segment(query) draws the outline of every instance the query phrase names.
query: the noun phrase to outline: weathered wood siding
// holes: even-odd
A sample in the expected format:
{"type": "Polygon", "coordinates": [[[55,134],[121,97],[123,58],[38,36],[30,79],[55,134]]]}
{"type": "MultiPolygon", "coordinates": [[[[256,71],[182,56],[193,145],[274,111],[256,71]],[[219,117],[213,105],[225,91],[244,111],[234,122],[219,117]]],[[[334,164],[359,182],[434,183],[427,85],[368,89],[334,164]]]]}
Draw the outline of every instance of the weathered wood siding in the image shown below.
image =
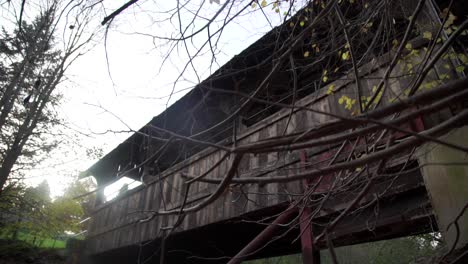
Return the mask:
{"type": "MultiPolygon", "coordinates": [[[[143,223],[137,221],[148,216],[145,212],[172,209],[180,207],[184,199],[185,185],[181,173],[196,176],[205,172],[223,157],[224,151],[208,148],[163,172],[146,185],[130,191],[125,195],[103,205],[94,214],[88,237],[87,251],[92,254],[141,242],[160,237],[162,228],[172,226],[177,220],[179,216],[159,216],[143,223]]],[[[232,186],[215,202],[203,210],[188,215],[176,231],[186,230],[231,218],[266,207],[293,200],[303,192],[303,184],[300,180],[295,182],[261,185],[232,186]]],[[[287,134],[300,133],[334,119],[329,116],[315,113],[310,111],[296,111],[290,116],[291,109],[283,109],[266,119],[246,129],[238,137],[238,145],[281,136],[285,130],[287,134]]],[[[299,105],[339,115],[350,115],[352,110],[345,109],[344,104],[337,103],[343,95],[356,99],[356,89],[354,77],[350,74],[318,91],[299,101],[299,105]],[[326,94],[329,86],[334,86],[332,94],[326,94]]],[[[244,177],[255,172],[265,171],[283,165],[282,174],[293,175],[300,170],[299,156],[300,150],[291,152],[282,152],[244,156],[240,164],[237,177],[244,177]]],[[[360,69],[363,97],[372,94],[372,88],[378,84],[386,69],[385,65],[391,60],[391,56],[383,56],[360,69]]],[[[388,91],[383,95],[382,105],[386,105],[404,92],[411,80],[411,76],[402,76],[401,73],[407,72],[407,62],[402,62],[396,68],[393,75],[398,77],[390,78],[388,91]]],[[[217,185],[198,182],[191,186],[187,207],[209,196],[217,185]]],[[[227,172],[230,160],[226,159],[218,167],[208,174],[206,178],[223,178],[227,172]]],[[[441,74],[449,74],[451,78],[455,78],[455,72],[441,66],[430,73],[427,80],[439,80],[441,74]]],[[[310,156],[324,148],[307,149],[310,156]]],[[[272,170],[267,176],[275,175],[280,170],[272,170]]],[[[353,109],[358,107],[357,99],[353,109]]],[[[450,61],[441,63],[451,65],[450,61]]]]}

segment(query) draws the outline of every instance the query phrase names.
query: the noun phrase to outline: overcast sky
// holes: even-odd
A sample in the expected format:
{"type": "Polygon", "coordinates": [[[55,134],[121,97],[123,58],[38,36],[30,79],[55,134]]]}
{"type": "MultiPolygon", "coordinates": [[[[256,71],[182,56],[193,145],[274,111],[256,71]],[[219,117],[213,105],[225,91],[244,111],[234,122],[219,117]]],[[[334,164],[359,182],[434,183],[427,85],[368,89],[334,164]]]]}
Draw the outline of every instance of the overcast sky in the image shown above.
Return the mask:
{"type": "MultiPolygon", "coordinates": [[[[163,5],[158,1],[146,1],[140,6],[133,7],[114,21],[107,36],[107,64],[105,47],[103,39],[90,51],[73,65],[68,74],[70,80],[62,88],[65,94],[65,101],[61,111],[63,115],[74,128],[92,136],[88,137],[82,136],[80,144],[86,147],[97,147],[107,153],[128,137],[127,133],[114,133],[109,131],[127,130],[127,125],[131,128],[137,130],[145,124],[154,116],[159,114],[169,105],[189,91],[199,81],[190,69],[184,75],[184,81],[179,81],[175,87],[176,93],[169,102],[168,97],[183,65],[187,62],[187,56],[181,45],[170,54],[164,66],[160,66],[170,46],[160,41],[153,42],[153,38],[136,33],[155,34],[161,36],[174,36],[178,26],[174,21],[154,22],[166,18],[160,11],[170,9],[166,0],[163,5]]],[[[224,30],[220,43],[220,52],[216,57],[218,63],[209,68],[211,56],[201,56],[195,62],[201,80],[205,79],[220,66],[247,47],[270,30],[281,21],[281,16],[273,11],[271,6],[264,9],[269,20],[257,9],[249,8],[250,13],[238,18],[224,30]]],[[[70,180],[72,175],[89,167],[96,161],[83,155],[76,156],[73,152],[65,153],[58,151],[51,154],[49,162],[66,162],[62,165],[48,170],[41,169],[35,172],[36,176],[28,182],[36,184],[46,178],[51,186],[52,194],[57,195],[61,193],[66,182],[70,180]]],[[[214,3],[202,9],[202,15],[210,18],[221,6],[214,3]]],[[[195,40],[193,45],[198,47],[207,37],[203,34],[195,40]]],[[[113,1],[111,6],[107,7],[109,12],[126,1],[113,1]]],[[[181,23],[186,24],[191,14],[186,12],[181,23]]],[[[193,10],[197,7],[198,1],[192,1],[194,4],[186,8],[193,10]]],[[[195,24],[198,28],[206,22],[200,20],[195,24]]],[[[190,46],[192,52],[194,47],[190,46]]]]}

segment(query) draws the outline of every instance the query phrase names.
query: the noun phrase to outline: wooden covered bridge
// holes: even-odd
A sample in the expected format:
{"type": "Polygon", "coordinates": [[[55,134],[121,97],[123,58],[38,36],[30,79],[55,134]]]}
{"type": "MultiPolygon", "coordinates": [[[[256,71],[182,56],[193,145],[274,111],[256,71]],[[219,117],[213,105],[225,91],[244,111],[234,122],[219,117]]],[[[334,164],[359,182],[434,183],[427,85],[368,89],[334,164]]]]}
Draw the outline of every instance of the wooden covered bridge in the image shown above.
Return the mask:
{"type": "MultiPolygon", "coordinates": [[[[91,167],[87,172],[96,178],[99,186],[96,205],[83,249],[90,262],[101,263],[157,263],[162,259],[168,263],[223,263],[303,252],[304,263],[319,263],[319,251],[327,248],[437,231],[445,231],[468,199],[466,191],[456,192],[457,188],[466,188],[466,167],[460,166],[466,154],[459,138],[466,137],[467,111],[465,107],[468,83],[459,57],[445,54],[462,54],[467,46],[452,46],[444,51],[443,43],[436,43],[432,56],[427,53],[434,41],[417,34],[405,34],[405,29],[414,23],[419,32],[431,31],[435,35],[440,21],[431,0],[419,5],[415,2],[406,6],[394,7],[394,20],[401,30],[395,30],[393,37],[399,41],[393,47],[384,44],[365,49],[353,42],[354,54],[349,54],[347,42],[335,36],[336,41],[330,49],[340,53],[319,59],[317,46],[326,51],[326,46],[319,41],[328,37],[327,24],[332,8],[317,5],[303,10],[280,27],[276,28],[238,55],[91,167]],[[144,183],[110,201],[104,202],[104,187],[124,176],[129,177],[144,183]],[[418,86],[413,79],[424,70],[429,67],[418,86]],[[299,25],[299,20],[312,12],[305,27],[299,25]],[[397,14],[409,13],[417,15],[410,20],[397,14]],[[437,166],[437,162],[451,163],[455,166],[437,166]],[[427,56],[432,65],[423,65],[427,56]],[[357,58],[365,58],[358,64],[353,61],[357,58]],[[399,51],[399,43],[406,43],[399,51]]],[[[350,8],[343,16],[351,20],[357,11],[350,8]]],[[[378,22],[366,29],[378,34],[378,22]]],[[[466,236],[461,236],[457,243],[466,243],[466,236]]],[[[358,41],[371,43],[372,37],[358,41]]],[[[461,225],[461,232],[466,234],[466,226],[461,225]]],[[[441,6],[447,1],[437,1],[441,6]]]]}

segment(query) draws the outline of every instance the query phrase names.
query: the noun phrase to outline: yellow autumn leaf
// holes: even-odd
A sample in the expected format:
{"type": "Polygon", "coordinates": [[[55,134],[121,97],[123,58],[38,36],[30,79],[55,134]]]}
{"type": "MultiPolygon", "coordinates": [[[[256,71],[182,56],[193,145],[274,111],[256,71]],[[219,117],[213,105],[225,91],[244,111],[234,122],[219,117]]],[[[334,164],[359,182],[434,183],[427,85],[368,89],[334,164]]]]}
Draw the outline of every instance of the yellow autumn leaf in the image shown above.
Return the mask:
{"type": "Polygon", "coordinates": [[[342,59],[345,60],[349,60],[350,56],[350,52],[348,51],[344,52],[342,55],[342,59]]]}
{"type": "Polygon", "coordinates": [[[327,94],[330,95],[334,93],[335,84],[334,86],[333,84],[329,86],[327,90],[327,94]]]}
{"type": "Polygon", "coordinates": [[[446,22],[444,26],[446,28],[447,28],[454,24],[454,21],[458,18],[450,12],[446,22]]]}
{"type": "Polygon", "coordinates": [[[263,0],[261,3],[262,8],[263,7],[266,7],[267,5],[267,4],[266,0],[263,0]]]}
{"type": "Polygon", "coordinates": [[[450,75],[446,74],[440,74],[439,77],[441,80],[450,79],[450,75]]]}
{"type": "Polygon", "coordinates": [[[461,60],[463,64],[468,64],[468,56],[462,53],[458,53],[460,54],[453,54],[453,55],[454,58],[459,57],[457,58],[461,60]]]}
{"type": "Polygon", "coordinates": [[[412,44],[411,43],[407,43],[405,46],[406,49],[408,50],[412,50],[412,44]]]}
{"type": "Polygon", "coordinates": [[[423,33],[423,38],[426,39],[431,40],[432,38],[432,33],[428,31],[427,31],[423,33]]]}
{"type": "Polygon", "coordinates": [[[305,57],[309,57],[309,51],[305,51],[303,56],[305,57]]]}
{"type": "Polygon", "coordinates": [[[303,27],[305,23],[304,21],[301,21],[300,24],[301,27],[303,27]]]}

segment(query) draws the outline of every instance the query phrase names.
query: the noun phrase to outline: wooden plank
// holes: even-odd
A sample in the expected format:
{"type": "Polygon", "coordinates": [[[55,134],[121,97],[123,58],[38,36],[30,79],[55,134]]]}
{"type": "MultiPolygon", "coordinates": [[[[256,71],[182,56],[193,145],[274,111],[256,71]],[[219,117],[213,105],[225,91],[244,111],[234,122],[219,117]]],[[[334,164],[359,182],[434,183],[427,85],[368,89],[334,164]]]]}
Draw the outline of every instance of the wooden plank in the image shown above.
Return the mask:
{"type": "MultiPolygon", "coordinates": [[[[144,206],[144,210],[147,211],[151,210],[151,204],[154,193],[156,186],[154,185],[148,185],[145,189],[146,193],[147,192],[144,206]]],[[[147,222],[142,225],[144,225],[142,233],[143,232],[144,233],[142,237],[142,241],[145,241],[150,239],[150,231],[151,225],[150,227],[150,222],[147,222]]],[[[148,214],[145,215],[148,216],[148,214]]]]}
{"type": "MultiPolygon", "coordinates": [[[[155,184],[153,185],[155,186],[152,200],[151,207],[150,207],[152,211],[157,212],[161,207],[162,202],[162,197],[161,192],[163,188],[162,184],[164,183],[162,181],[155,184]]],[[[159,230],[160,217],[159,216],[155,216],[150,222],[149,227],[150,225],[150,229],[149,231],[150,235],[150,239],[157,237],[159,230]]]]}
{"type": "MultiPolygon", "coordinates": [[[[286,183],[279,183],[278,186],[278,191],[279,193],[277,199],[278,197],[278,202],[281,202],[289,200],[288,199],[287,195],[285,195],[286,183]]],[[[285,119],[284,119],[276,123],[276,134],[277,136],[281,136],[284,134],[287,120],[285,119]]],[[[281,152],[277,152],[277,156],[278,162],[285,164],[288,163],[288,151],[279,151],[281,152]]],[[[307,111],[303,112],[307,115],[307,111]]]]}
{"type": "MultiPolygon", "coordinates": [[[[267,205],[268,201],[268,199],[266,195],[267,189],[265,185],[257,184],[256,196],[255,200],[258,206],[263,207],[267,205]]],[[[263,154],[258,154],[259,158],[259,167],[262,168],[267,166],[268,164],[268,154],[262,153],[263,154]]],[[[259,139],[262,140],[268,138],[269,134],[267,129],[260,131],[259,139]]],[[[295,119],[291,119],[291,125],[287,128],[292,132],[293,132],[295,128],[295,119]]]]}
{"type": "MultiPolygon", "coordinates": [[[[217,220],[218,219],[220,219],[217,213],[217,208],[213,205],[215,205],[215,201],[213,204],[207,207],[205,211],[206,219],[206,223],[211,223],[217,220]]],[[[205,171],[207,171],[215,164],[219,157],[221,153],[219,151],[214,154],[206,158],[206,162],[204,166],[205,167],[205,171]]],[[[206,176],[209,178],[213,178],[213,171],[206,176]]]]}
{"type": "MultiPolygon", "coordinates": [[[[180,176],[180,174],[176,174],[172,176],[173,180],[172,185],[172,189],[170,205],[170,209],[172,209],[177,205],[182,203],[182,199],[183,195],[181,187],[182,180],[180,176]]],[[[175,223],[176,219],[176,217],[169,217],[168,220],[167,225],[172,227],[175,223]]]]}
{"type": "MultiPolygon", "coordinates": [[[[247,206],[247,211],[253,211],[257,209],[258,208],[256,200],[256,196],[255,192],[259,189],[257,185],[248,185],[247,188],[248,201],[247,206]]],[[[251,154],[250,153],[248,157],[249,159],[249,170],[254,171],[260,168],[260,162],[259,155],[251,154]]],[[[252,143],[257,142],[260,138],[260,132],[259,132],[252,134],[249,138],[249,142],[252,143]]]]}
{"type": "MultiPolygon", "coordinates": [[[[214,209],[213,215],[214,213],[218,219],[222,219],[224,216],[224,197],[221,197],[215,201],[213,205],[214,209]]],[[[212,176],[214,178],[218,178],[222,177],[223,174],[224,176],[224,172],[222,169],[223,166],[225,166],[225,161],[218,166],[214,169],[212,176]]],[[[224,152],[219,152],[217,153],[215,161],[216,162],[220,161],[223,156],[224,156],[224,152]]]]}
{"type": "MultiPolygon", "coordinates": [[[[237,216],[242,214],[245,213],[248,201],[247,197],[244,193],[243,187],[239,185],[231,185],[229,189],[229,190],[231,194],[231,199],[230,204],[233,208],[233,214],[237,216]]],[[[249,166],[248,156],[244,156],[241,161],[239,165],[240,166],[238,171],[244,171],[248,172],[249,166]]],[[[235,177],[239,177],[240,175],[239,174],[235,177]]]]}
{"type": "MultiPolygon", "coordinates": [[[[269,184],[265,186],[266,196],[268,206],[269,205],[273,205],[278,203],[278,185],[279,184],[275,183],[273,184],[269,184]]],[[[267,162],[270,166],[274,166],[277,165],[278,161],[278,154],[277,152],[273,152],[268,154],[267,158],[267,162]]],[[[276,137],[278,134],[278,129],[276,124],[275,124],[271,126],[270,126],[267,131],[268,133],[268,137],[276,137]]],[[[298,123],[301,122],[302,115],[299,113],[303,113],[305,112],[301,111],[291,116],[293,117],[291,118],[296,120],[296,124],[300,124],[298,123]]],[[[274,171],[269,174],[268,175],[272,177],[276,176],[278,172],[274,171]]]]}
{"type": "MultiPolygon", "coordinates": [[[[186,216],[187,219],[185,221],[186,229],[192,228],[196,226],[196,218],[195,214],[191,213],[186,216]]],[[[190,196],[195,196],[199,191],[200,187],[200,183],[199,182],[195,182],[197,183],[192,184],[190,188],[191,188],[190,192],[190,196]]],[[[191,166],[187,168],[189,176],[190,175],[195,176],[199,176],[198,171],[195,170],[195,166],[191,166]]]]}

